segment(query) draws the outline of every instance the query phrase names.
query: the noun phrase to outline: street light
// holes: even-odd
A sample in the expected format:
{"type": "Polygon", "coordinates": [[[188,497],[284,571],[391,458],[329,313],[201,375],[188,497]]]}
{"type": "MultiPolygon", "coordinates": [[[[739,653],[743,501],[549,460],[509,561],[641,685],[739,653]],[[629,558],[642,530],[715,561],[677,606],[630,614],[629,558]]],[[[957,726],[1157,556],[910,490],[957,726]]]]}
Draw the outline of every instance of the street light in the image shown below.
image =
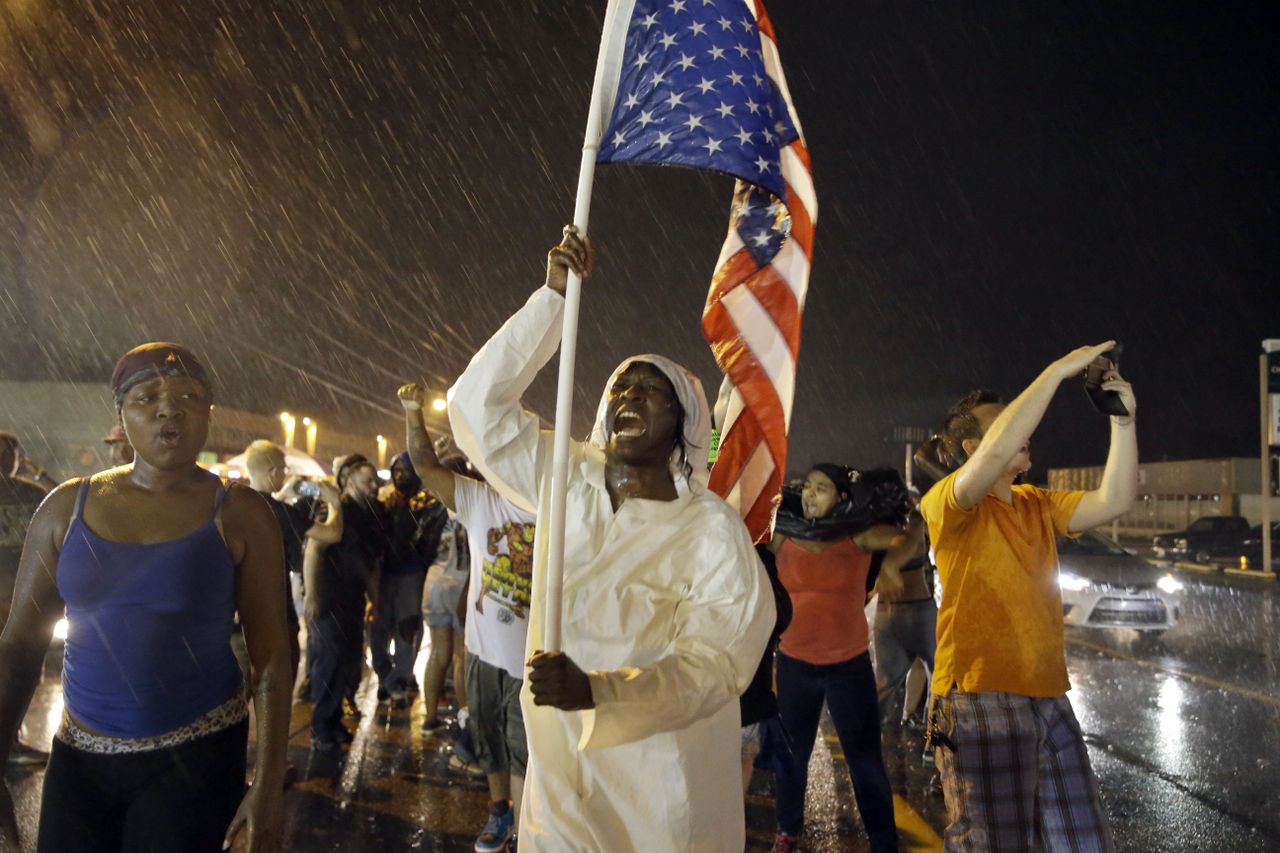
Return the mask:
{"type": "Polygon", "coordinates": [[[318,423],[309,418],[304,418],[304,423],[307,427],[306,436],[306,448],[308,455],[315,457],[318,438],[318,423]]]}
{"type": "Polygon", "coordinates": [[[446,411],[447,403],[445,399],[440,397],[433,400],[432,406],[435,411],[440,412],[446,411]]]}
{"type": "Polygon", "coordinates": [[[376,435],[378,459],[378,469],[386,469],[387,440],[382,434],[376,435]]]}
{"type": "Polygon", "coordinates": [[[281,421],[284,435],[284,445],[292,449],[297,422],[295,417],[286,411],[281,413],[279,417],[281,421]]]}

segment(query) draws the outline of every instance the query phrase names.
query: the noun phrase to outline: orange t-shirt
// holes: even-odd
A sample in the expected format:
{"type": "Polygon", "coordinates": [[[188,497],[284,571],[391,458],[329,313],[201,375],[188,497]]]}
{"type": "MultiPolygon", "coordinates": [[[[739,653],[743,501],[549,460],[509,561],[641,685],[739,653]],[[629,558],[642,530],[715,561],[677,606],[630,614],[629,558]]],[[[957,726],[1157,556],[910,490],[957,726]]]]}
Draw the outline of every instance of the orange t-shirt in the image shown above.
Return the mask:
{"type": "Polygon", "coordinates": [[[1014,485],[1011,505],[989,494],[967,512],[956,504],[953,474],[936,483],[922,499],[921,512],[927,522],[942,589],[938,618],[936,655],[932,691],[942,696],[954,689],[964,692],[997,691],[1035,697],[1060,697],[1070,689],[1065,660],[1061,595],[1058,583],[1057,536],[1065,533],[1084,491],[1050,491],[1027,485],[1014,485]]]}
{"type": "Polygon", "coordinates": [[[872,556],[851,540],[843,540],[818,553],[808,551],[787,538],[777,553],[778,576],[791,599],[793,616],[789,628],[780,636],[779,649],[789,657],[813,664],[832,664],[849,660],[867,651],[869,647],[869,632],[865,614],[867,595],[866,584],[872,556]]]}

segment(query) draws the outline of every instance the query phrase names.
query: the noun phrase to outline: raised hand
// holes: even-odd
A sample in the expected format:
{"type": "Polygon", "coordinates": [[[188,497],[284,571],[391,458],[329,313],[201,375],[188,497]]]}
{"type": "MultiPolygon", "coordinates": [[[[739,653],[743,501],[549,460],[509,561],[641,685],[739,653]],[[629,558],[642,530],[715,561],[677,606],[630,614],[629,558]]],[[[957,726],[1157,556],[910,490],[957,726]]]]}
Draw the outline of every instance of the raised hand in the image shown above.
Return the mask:
{"type": "Polygon", "coordinates": [[[563,295],[566,291],[569,271],[575,272],[585,281],[592,273],[595,263],[594,250],[588,238],[580,236],[576,225],[565,226],[561,243],[548,252],[545,286],[563,295]]]}
{"type": "Polygon", "coordinates": [[[1061,381],[1080,374],[1097,358],[1115,347],[1116,342],[1112,340],[1099,344],[1080,347],[1055,361],[1052,366],[1061,381]]]}
{"type": "Polygon", "coordinates": [[[422,409],[425,399],[425,390],[417,383],[409,383],[400,387],[396,393],[403,407],[406,411],[417,411],[422,409]]]}

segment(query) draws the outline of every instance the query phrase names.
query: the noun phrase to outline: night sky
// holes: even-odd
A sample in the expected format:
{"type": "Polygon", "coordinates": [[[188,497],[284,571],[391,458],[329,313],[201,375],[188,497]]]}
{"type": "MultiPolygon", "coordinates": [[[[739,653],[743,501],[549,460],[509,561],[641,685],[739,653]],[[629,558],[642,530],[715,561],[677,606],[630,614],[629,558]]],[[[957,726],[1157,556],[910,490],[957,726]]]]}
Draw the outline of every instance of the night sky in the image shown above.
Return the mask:
{"type": "MultiPolygon", "coordinates": [[[[106,379],[116,355],[147,337],[187,340],[206,354],[224,403],[263,412],[300,411],[354,431],[394,432],[395,386],[415,377],[443,390],[494,328],[541,282],[544,252],[569,217],[604,2],[243,2],[91,4],[34,0],[0,13],[0,378],[106,379]]],[[[894,425],[933,426],[949,403],[977,385],[1015,394],[1049,361],[1078,345],[1117,337],[1126,345],[1122,368],[1136,387],[1143,458],[1186,458],[1256,453],[1258,341],[1280,333],[1277,281],[1278,9],[1271,3],[869,3],[850,0],[776,0],[769,4],[793,96],[812,154],[820,208],[792,434],[792,473],[821,458],[862,466],[899,463],[900,451],[883,440],[894,425]]],[[[584,434],[603,380],[623,355],[659,351],[689,364],[714,394],[718,374],[697,323],[727,222],[732,181],[675,169],[605,167],[597,176],[592,228],[601,263],[584,300],[575,427],[584,434]]],[[[1075,382],[1064,387],[1032,445],[1039,466],[1102,463],[1107,431],[1075,382]]],[[[553,412],[554,374],[549,370],[526,399],[542,415],[553,412]]]]}

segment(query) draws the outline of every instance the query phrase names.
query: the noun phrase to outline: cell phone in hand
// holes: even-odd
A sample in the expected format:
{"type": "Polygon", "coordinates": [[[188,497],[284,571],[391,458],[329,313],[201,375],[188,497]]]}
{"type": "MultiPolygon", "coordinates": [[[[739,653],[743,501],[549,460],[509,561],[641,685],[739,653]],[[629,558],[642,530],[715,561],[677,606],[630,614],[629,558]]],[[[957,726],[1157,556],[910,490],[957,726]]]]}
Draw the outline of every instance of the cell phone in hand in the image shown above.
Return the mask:
{"type": "Polygon", "coordinates": [[[318,484],[312,480],[302,479],[295,484],[295,490],[300,497],[316,499],[320,496],[320,488],[318,484]]]}
{"type": "Polygon", "coordinates": [[[1084,385],[1086,393],[1096,409],[1100,412],[1110,416],[1125,417],[1131,414],[1124,405],[1118,392],[1104,390],[1101,386],[1107,373],[1117,368],[1122,349],[1121,344],[1117,343],[1113,349],[1097,357],[1086,369],[1084,375],[1084,385]]]}

